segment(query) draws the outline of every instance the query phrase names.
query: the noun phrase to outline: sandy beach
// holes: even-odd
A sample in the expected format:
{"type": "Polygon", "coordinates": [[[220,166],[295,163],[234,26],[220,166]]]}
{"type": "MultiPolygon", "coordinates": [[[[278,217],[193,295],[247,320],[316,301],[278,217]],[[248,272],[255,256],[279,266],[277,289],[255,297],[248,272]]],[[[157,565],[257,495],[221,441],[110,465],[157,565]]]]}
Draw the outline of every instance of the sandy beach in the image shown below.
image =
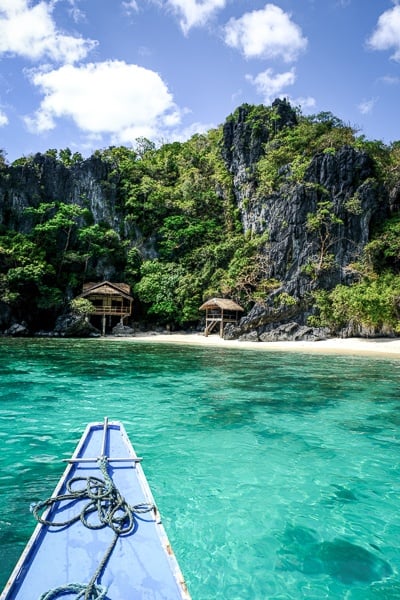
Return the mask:
{"type": "Polygon", "coordinates": [[[312,353],[359,355],[369,355],[393,357],[400,358],[400,338],[334,338],[317,342],[297,341],[267,342],[255,342],[232,340],[225,340],[216,335],[205,336],[201,333],[188,334],[184,333],[160,333],[150,332],[148,333],[139,333],[131,337],[120,337],[108,336],[103,339],[111,339],[130,342],[141,342],[182,344],[235,349],[242,349],[247,348],[252,350],[312,353]]]}

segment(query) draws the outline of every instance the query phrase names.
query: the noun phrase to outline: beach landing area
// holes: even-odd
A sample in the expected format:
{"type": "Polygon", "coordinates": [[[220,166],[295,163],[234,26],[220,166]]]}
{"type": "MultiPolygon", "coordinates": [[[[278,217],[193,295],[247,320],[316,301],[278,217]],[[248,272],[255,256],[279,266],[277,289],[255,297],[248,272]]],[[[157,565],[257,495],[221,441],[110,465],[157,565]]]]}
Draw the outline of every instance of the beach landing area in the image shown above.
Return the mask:
{"type": "Polygon", "coordinates": [[[207,337],[202,333],[161,333],[150,332],[146,333],[139,333],[131,337],[125,337],[107,336],[103,339],[111,339],[120,341],[185,344],[236,349],[245,349],[274,351],[333,354],[368,355],[376,355],[400,358],[400,338],[335,338],[319,341],[290,341],[268,342],[256,342],[233,340],[225,340],[214,334],[207,337]]]}

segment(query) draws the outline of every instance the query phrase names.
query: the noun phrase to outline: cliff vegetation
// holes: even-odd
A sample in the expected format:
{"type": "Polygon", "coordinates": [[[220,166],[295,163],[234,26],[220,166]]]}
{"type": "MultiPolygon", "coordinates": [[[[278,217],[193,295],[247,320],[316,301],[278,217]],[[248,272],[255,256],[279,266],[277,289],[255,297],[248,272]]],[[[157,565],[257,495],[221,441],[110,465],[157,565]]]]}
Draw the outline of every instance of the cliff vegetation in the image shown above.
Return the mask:
{"type": "Polygon", "coordinates": [[[284,100],[277,100],[270,106],[242,105],[219,127],[182,143],[168,143],[158,147],[146,139],[137,140],[136,148],[112,147],[97,151],[87,160],[67,148],[20,158],[9,165],[2,154],[0,162],[0,332],[7,332],[13,324],[25,322],[28,333],[54,329],[56,318],[70,310],[70,304],[86,281],[108,280],[129,282],[135,295],[135,321],[174,328],[199,326],[198,307],[211,296],[230,297],[246,308],[246,315],[237,327],[228,326],[225,337],[251,339],[315,339],[327,335],[395,335],[400,333],[400,141],[389,146],[369,140],[328,112],[306,117],[284,100]]]}

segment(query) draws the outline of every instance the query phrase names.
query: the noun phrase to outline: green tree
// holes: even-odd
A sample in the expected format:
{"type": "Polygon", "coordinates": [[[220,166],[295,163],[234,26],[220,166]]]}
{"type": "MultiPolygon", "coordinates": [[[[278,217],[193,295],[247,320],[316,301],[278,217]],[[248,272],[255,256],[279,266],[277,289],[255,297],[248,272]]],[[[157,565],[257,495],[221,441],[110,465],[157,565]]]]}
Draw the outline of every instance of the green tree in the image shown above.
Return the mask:
{"type": "Polygon", "coordinates": [[[74,298],[70,303],[70,307],[73,313],[79,316],[82,316],[86,318],[94,311],[94,305],[86,298],[74,298]]]}
{"type": "MultiPolygon", "coordinates": [[[[56,261],[58,264],[58,273],[60,274],[63,268],[70,246],[73,233],[76,232],[79,223],[88,215],[88,211],[76,204],[55,203],[55,212],[51,217],[38,223],[34,228],[34,235],[41,238],[44,245],[46,245],[50,252],[56,252],[56,261]]],[[[42,210],[40,206],[37,210],[39,215],[42,216],[42,210]]],[[[47,205],[44,210],[48,210],[49,205],[47,205]]]]}
{"type": "Polygon", "coordinates": [[[307,216],[307,222],[306,226],[308,231],[317,236],[319,246],[317,259],[310,265],[309,274],[316,278],[322,271],[328,270],[332,267],[334,259],[334,255],[328,251],[338,240],[336,227],[344,223],[334,212],[332,202],[328,200],[317,202],[317,209],[315,213],[309,213],[307,216]]]}
{"type": "Polygon", "coordinates": [[[143,263],[141,269],[141,280],[135,285],[135,290],[140,300],[148,306],[148,314],[153,316],[162,321],[173,323],[179,323],[181,305],[177,293],[181,278],[185,275],[183,268],[175,263],[163,263],[157,260],[150,260],[143,263]]]}
{"type": "Polygon", "coordinates": [[[359,326],[381,329],[385,327],[400,333],[400,276],[395,276],[387,273],[378,276],[366,277],[360,282],[349,286],[339,285],[330,292],[324,291],[318,291],[315,295],[316,306],[319,312],[318,316],[311,319],[311,324],[328,326],[336,333],[348,323],[352,323],[359,326]]]}

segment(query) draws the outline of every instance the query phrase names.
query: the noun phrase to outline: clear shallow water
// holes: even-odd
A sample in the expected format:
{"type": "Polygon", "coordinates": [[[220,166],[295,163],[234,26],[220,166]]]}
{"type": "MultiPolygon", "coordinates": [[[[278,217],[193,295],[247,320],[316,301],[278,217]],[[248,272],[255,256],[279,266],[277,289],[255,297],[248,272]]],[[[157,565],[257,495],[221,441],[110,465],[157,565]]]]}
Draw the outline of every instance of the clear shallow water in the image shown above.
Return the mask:
{"type": "Polygon", "coordinates": [[[123,421],[138,454],[144,456],[144,468],[193,600],[339,599],[362,600],[400,599],[399,552],[400,524],[400,360],[309,355],[96,340],[0,340],[0,488],[2,509],[0,513],[0,590],[5,583],[34,526],[29,509],[30,502],[49,497],[64,468],[59,458],[70,456],[87,422],[109,418],[123,421]]]}

